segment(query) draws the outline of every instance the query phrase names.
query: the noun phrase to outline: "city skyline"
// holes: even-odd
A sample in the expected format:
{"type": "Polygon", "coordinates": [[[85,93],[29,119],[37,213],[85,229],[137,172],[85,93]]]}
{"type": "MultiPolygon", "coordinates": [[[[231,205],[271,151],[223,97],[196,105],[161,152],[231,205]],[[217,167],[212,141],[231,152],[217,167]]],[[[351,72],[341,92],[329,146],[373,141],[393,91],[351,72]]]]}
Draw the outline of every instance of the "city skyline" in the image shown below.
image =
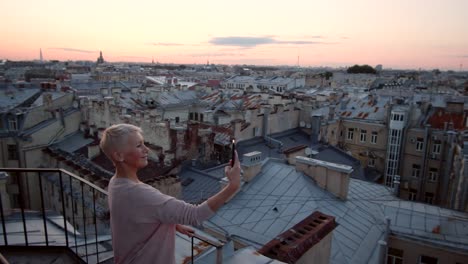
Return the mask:
{"type": "Polygon", "coordinates": [[[52,0],[47,2],[23,1],[0,2],[0,8],[5,11],[0,29],[3,40],[0,44],[0,59],[21,60],[39,59],[40,48],[45,60],[96,60],[101,49],[107,61],[149,62],[172,63],[202,63],[237,64],[323,66],[337,67],[364,64],[404,69],[413,68],[452,70],[464,70],[468,62],[468,29],[465,25],[463,10],[468,10],[468,2],[461,0],[439,1],[394,1],[390,2],[361,0],[351,2],[338,0],[321,3],[306,1],[292,1],[287,4],[263,1],[227,3],[214,1],[194,2],[185,1],[157,3],[150,1],[129,2],[119,1],[103,1],[96,3],[89,1],[74,3],[52,0]]]}

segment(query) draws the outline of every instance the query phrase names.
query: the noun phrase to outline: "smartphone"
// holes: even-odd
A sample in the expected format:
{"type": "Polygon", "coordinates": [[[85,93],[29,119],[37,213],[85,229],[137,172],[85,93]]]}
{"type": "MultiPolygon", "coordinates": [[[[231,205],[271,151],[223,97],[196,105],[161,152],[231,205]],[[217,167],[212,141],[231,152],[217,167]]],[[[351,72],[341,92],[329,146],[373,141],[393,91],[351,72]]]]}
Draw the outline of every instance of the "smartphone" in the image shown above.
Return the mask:
{"type": "Polygon", "coordinates": [[[236,148],[235,139],[232,139],[232,148],[231,163],[231,167],[233,167],[235,163],[235,154],[236,148]]]}

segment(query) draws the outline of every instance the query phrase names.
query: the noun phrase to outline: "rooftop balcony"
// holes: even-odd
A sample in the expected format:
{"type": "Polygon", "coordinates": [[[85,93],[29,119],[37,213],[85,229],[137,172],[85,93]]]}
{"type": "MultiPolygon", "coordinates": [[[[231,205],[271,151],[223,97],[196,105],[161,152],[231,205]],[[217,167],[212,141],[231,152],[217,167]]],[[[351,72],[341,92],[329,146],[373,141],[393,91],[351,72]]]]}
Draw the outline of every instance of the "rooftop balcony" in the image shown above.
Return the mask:
{"type": "MultiPolygon", "coordinates": [[[[103,189],[84,179],[74,174],[62,169],[28,168],[0,168],[0,211],[1,215],[0,242],[0,259],[3,253],[4,261],[14,263],[24,263],[33,260],[37,263],[55,263],[54,260],[59,260],[65,263],[113,263],[113,253],[111,240],[109,216],[107,205],[107,192],[103,189]]],[[[217,239],[200,230],[196,230],[196,234],[190,238],[178,233],[176,237],[176,263],[183,263],[223,263],[223,253],[234,251],[225,246],[226,242],[217,239]]]]}

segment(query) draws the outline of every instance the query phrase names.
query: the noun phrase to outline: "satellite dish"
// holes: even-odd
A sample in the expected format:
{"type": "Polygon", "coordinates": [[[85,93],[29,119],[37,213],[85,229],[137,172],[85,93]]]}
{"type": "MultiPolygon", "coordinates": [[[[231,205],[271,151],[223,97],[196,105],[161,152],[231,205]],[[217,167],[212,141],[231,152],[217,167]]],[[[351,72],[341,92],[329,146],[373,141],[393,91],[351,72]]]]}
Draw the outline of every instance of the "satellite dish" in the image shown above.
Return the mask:
{"type": "Polygon", "coordinates": [[[311,128],[311,124],[309,123],[307,123],[306,126],[306,128],[311,128]]]}
{"type": "Polygon", "coordinates": [[[304,127],[305,126],[305,122],[303,121],[300,122],[300,127],[304,127]]]}
{"type": "Polygon", "coordinates": [[[305,153],[307,156],[312,154],[312,152],[311,148],[307,147],[305,150],[305,153]]]}

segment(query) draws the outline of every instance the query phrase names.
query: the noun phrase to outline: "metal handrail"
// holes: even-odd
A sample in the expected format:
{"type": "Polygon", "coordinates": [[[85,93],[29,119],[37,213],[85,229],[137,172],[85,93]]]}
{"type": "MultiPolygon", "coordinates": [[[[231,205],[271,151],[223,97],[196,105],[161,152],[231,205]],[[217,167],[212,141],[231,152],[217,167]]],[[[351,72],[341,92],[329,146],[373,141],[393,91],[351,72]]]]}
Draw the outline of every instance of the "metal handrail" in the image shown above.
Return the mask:
{"type": "MultiPolygon", "coordinates": [[[[42,177],[41,173],[59,173],[60,194],[62,206],[66,242],[66,246],[73,250],[70,245],[68,238],[67,217],[67,211],[65,210],[64,183],[62,178],[68,176],[69,178],[70,189],[76,188],[77,190],[81,191],[81,198],[83,223],[85,223],[84,186],[85,184],[92,187],[93,204],[91,209],[93,210],[94,228],[96,239],[95,243],[96,245],[96,253],[90,253],[90,255],[96,254],[98,264],[100,259],[99,257],[97,221],[96,216],[96,191],[107,196],[108,192],[92,183],[66,170],[59,168],[0,168],[0,171],[6,172],[29,173],[38,173],[40,193],[40,200],[45,236],[45,240],[46,246],[49,246],[49,241],[44,201],[42,177]],[[72,179],[77,180],[80,184],[76,186],[73,186],[72,179]]],[[[224,243],[219,241],[215,241],[199,234],[193,234],[191,237],[191,243],[192,263],[194,263],[194,238],[207,243],[216,248],[216,263],[221,264],[223,257],[222,250],[224,243]]],[[[22,187],[19,187],[20,202],[23,226],[23,231],[25,238],[25,245],[29,247],[26,224],[24,213],[24,204],[22,192],[22,187]]],[[[5,246],[8,246],[8,242],[3,209],[2,197],[0,193],[0,207],[1,221],[3,232],[5,246]]],[[[87,263],[88,261],[88,244],[86,232],[86,225],[83,226],[85,245],[85,255],[80,257],[85,257],[87,263]]],[[[72,200],[71,204],[72,216],[72,223],[75,228],[75,212],[76,209],[74,202],[73,191],[71,191],[71,196],[72,200]]],[[[78,250],[76,229],[74,228],[73,234],[75,241],[75,252],[78,256],[78,250]]],[[[78,206],[78,197],[76,197],[77,201],[76,206],[78,206]]],[[[104,261],[108,258],[103,257],[102,261],[104,261]]],[[[18,180],[18,184],[20,185],[22,181],[18,180]]]]}
{"type": "Polygon", "coordinates": [[[209,238],[202,236],[198,234],[193,234],[191,237],[191,263],[193,264],[194,262],[194,238],[195,238],[202,241],[207,243],[216,248],[216,264],[221,264],[223,258],[222,249],[224,245],[224,243],[223,243],[209,239],[209,238]]]}
{"type": "Polygon", "coordinates": [[[92,187],[102,193],[108,196],[108,192],[96,185],[71,172],[68,171],[61,168],[0,168],[0,171],[9,172],[61,172],[69,175],[73,178],[88,185],[88,186],[92,187]]]}
{"type": "MultiPolygon", "coordinates": [[[[99,256],[100,251],[98,245],[99,241],[98,236],[98,226],[96,206],[97,194],[100,193],[107,196],[108,192],[75,174],[60,168],[0,168],[0,172],[29,173],[37,173],[39,185],[40,203],[40,211],[42,218],[44,228],[45,244],[47,247],[51,246],[49,239],[50,234],[47,228],[46,211],[44,200],[45,195],[43,189],[43,173],[58,173],[59,181],[59,198],[61,198],[61,206],[65,236],[65,243],[67,247],[73,250],[72,246],[69,241],[69,237],[67,217],[67,210],[65,207],[65,199],[69,199],[65,195],[64,188],[70,188],[71,203],[73,231],[72,236],[74,236],[75,245],[74,249],[76,254],[88,262],[88,255],[96,255],[96,263],[100,262],[99,256]],[[84,231],[83,233],[85,252],[84,256],[79,254],[78,249],[76,226],[77,220],[75,216],[77,213],[82,213],[82,220],[84,231]],[[86,233],[86,210],[91,210],[93,215],[89,216],[94,222],[95,242],[88,243],[88,237],[86,233]],[[88,206],[85,205],[85,195],[91,195],[91,194],[85,194],[84,189],[85,185],[89,186],[92,190],[92,197],[90,196],[92,203],[88,206]],[[88,254],[88,245],[95,244],[96,253],[88,254]],[[81,199],[74,197],[75,191],[81,192],[81,199]],[[77,207],[81,201],[82,211],[78,212],[77,207]],[[64,182],[63,177],[68,178],[69,182],[64,182]]],[[[29,247],[32,243],[28,242],[28,232],[26,224],[25,210],[27,210],[24,199],[22,181],[17,178],[19,203],[23,228],[25,245],[29,247]]],[[[6,222],[3,207],[2,195],[0,193],[0,206],[1,226],[3,230],[3,234],[4,246],[9,246],[7,230],[6,229],[6,222]]],[[[109,250],[105,248],[101,253],[109,250]]]]}

